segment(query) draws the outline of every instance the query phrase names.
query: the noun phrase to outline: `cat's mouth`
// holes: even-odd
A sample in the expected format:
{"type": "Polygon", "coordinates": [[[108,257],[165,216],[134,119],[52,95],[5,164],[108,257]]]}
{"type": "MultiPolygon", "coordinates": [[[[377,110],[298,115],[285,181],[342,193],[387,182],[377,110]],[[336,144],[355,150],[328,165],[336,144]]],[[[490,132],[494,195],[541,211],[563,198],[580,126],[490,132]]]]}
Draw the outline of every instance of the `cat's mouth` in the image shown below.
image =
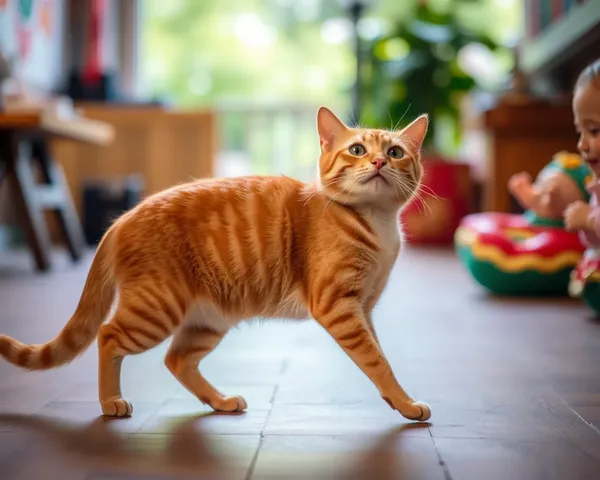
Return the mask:
{"type": "Polygon", "coordinates": [[[389,185],[389,183],[387,179],[382,175],[380,171],[374,171],[374,172],[364,179],[362,182],[364,184],[371,182],[376,182],[380,181],[385,183],[389,185]]]}

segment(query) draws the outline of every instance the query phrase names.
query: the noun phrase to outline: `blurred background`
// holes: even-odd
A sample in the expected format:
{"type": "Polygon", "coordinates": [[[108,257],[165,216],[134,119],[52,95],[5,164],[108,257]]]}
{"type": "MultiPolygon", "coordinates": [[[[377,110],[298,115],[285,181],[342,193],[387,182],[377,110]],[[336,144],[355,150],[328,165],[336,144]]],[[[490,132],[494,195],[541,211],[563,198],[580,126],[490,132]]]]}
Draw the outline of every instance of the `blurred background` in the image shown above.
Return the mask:
{"type": "MultiPolygon", "coordinates": [[[[218,170],[228,173],[283,173],[313,180],[317,152],[315,138],[315,111],[320,104],[328,105],[349,123],[390,128],[404,116],[408,119],[425,111],[443,110],[440,115],[458,117],[453,109],[459,107],[455,94],[477,88],[497,89],[505,82],[511,65],[510,55],[499,47],[514,44],[522,29],[522,12],[516,0],[401,2],[390,0],[255,0],[211,2],[178,1],[171,3],[152,1],[142,2],[138,92],[183,108],[215,108],[220,117],[221,155],[218,170]]],[[[451,121],[440,127],[439,147],[447,152],[456,152],[451,121]]]]}
{"type": "MultiPolygon", "coordinates": [[[[600,51],[600,0],[0,0],[0,333],[37,345],[54,337],[75,309],[97,244],[113,220],[148,195],[195,178],[257,174],[288,175],[309,182],[315,180],[319,149],[316,122],[317,107],[324,104],[349,124],[388,129],[401,128],[423,112],[432,118],[422,153],[425,175],[420,195],[399,214],[407,242],[374,314],[377,336],[401,384],[411,395],[432,405],[432,423],[408,424],[380,398],[378,390],[316,322],[249,323],[233,330],[199,367],[223,394],[246,396],[250,409],[243,415],[213,415],[168,372],[163,360],[169,342],[122,364],[123,394],[136,405],[133,417],[115,422],[99,417],[96,345],[64,369],[26,373],[0,360],[0,479],[22,479],[261,478],[497,479],[600,478],[600,335],[583,301],[565,298],[570,271],[584,250],[576,235],[553,227],[533,235],[520,216],[488,215],[523,211],[506,187],[512,175],[524,171],[535,177],[557,152],[577,149],[570,97],[575,77],[600,51]],[[541,285],[549,296],[524,298],[541,285]]],[[[570,170],[582,190],[585,179],[574,156],[562,156],[561,176],[570,170]]],[[[600,291],[595,272],[590,297],[600,291]]]]}
{"type": "MultiPolygon", "coordinates": [[[[314,180],[319,151],[315,127],[316,109],[325,104],[350,124],[382,128],[400,127],[424,111],[433,118],[423,151],[427,170],[423,199],[403,214],[410,242],[450,244],[456,224],[465,214],[482,209],[508,211],[519,209],[505,190],[510,174],[526,169],[534,176],[556,150],[575,148],[568,96],[575,74],[597,53],[598,0],[230,0],[208,1],[184,0],[0,0],[0,48],[10,72],[4,81],[5,111],[46,111],[46,132],[55,131],[46,145],[62,171],[75,211],[75,230],[81,222],[88,244],[94,245],[112,218],[150,193],[196,177],[253,174],[285,174],[307,181],[314,180]],[[99,122],[89,128],[104,129],[105,138],[94,137],[83,118],[99,122]],[[71,102],[79,116],[69,124],[71,102]]],[[[25,243],[23,223],[9,186],[0,185],[0,246],[25,243]]],[[[60,243],[59,226],[49,217],[49,238],[60,243]]]]}

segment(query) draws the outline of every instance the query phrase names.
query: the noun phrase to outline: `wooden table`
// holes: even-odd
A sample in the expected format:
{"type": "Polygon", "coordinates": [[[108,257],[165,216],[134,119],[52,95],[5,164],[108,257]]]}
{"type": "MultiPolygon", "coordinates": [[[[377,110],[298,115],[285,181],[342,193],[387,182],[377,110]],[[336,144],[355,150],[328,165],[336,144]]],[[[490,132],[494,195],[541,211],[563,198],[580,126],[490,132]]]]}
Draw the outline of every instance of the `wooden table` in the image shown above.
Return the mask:
{"type": "Polygon", "coordinates": [[[12,200],[17,210],[19,221],[26,234],[38,271],[48,271],[51,266],[50,258],[51,242],[48,228],[44,216],[44,211],[50,210],[56,213],[67,248],[73,261],[77,261],[81,258],[84,246],[84,239],[81,224],[76,211],[60,164],[55,161],[50,154],[49,143],[52,138],[63,138],[83,142],[105,144],[112,140],[112,131],[109,125],[82,118],[61,118],[40,112],[14,113],[0,113],[0,182],[6,181],[11,183],[12,200]]]}

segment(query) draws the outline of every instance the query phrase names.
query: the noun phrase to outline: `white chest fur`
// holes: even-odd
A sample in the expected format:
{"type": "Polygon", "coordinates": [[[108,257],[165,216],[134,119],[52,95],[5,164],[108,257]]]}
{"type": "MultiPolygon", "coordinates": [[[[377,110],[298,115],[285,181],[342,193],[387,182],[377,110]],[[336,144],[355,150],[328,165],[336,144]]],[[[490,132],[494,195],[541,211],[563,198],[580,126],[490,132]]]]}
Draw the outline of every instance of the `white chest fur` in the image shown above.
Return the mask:
{"type": "Polygon", "coordinates": [[[379,212],[370,210],[363,213],[364,217],[376,234],[379,242],[383,250],[382,254],[387,260],[391,257],[393,262],[397,254],[401,239],[399,225],[399,220],[397,215],[386,212],[379,212]]]}
{"type": "Polygon", "coordinates": [[[377,301],[385,287],[387,280],[396,260],[399,251],[401,240],[401,235],[398,216],[376,212],[368,212],[363,215],[379,239],[378,242],[382,248],[373,265],[369,275],[366,280],[367,297],[377,301]]]}

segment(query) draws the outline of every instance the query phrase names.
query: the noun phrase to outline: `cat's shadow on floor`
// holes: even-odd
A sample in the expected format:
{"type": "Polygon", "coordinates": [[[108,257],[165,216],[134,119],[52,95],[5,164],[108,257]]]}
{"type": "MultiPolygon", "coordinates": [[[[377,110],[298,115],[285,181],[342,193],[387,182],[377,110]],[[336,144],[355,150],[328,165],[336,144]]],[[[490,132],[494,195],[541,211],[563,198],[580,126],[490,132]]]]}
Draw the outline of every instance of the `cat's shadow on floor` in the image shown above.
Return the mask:
{"type": "Polygon", "coordinates": [[[0,429],[4,426],[41,436],[43,440],[43,448],[51,449],[69,462],[73,462],[89,471],[125,475],[152,475],[160,478],[183,477],[193,474],[202,478],[219,478],[226,473],[227,467],[219,456],[208,436],[202,432],[201,420],[213,414],[209,413],[196,416],[186,417],[176,423],[169,432],[163,435],[121,433],[111,428],[111,423],[121,419],[107,419],[101,416],[87,424],[73,424],[63,420],[59,421],[46,416],[6,414],[0,414],[0,429]]]}
{"type": "MultiPolygon", "coordinates": [[[[43,448],[47,448],[52,456],[57,453],[68,462],[75,462],[79,468],[106,474],[141,476],[150,475],[154,478],[231,478],[232,472],[226,457],[217,450],[225,451],[238,450],[235,439],[228,440],[228,436],[203,433],[202,424],[203,419],[219,413],[211,413],[183,418],[178,421],[168,433],[158,435],[118,433],[110,427],[111,422],[119,422],[99,417],[89,424],[73,424],[44,416],[9,414],[0,414],[0,430],[7,426],[20,431],[42,436],[43,448]],[[231,441],[232,445],[215,446],[214,438],[219,436],[222,443],[231,441]]],[[[398,467],[397,440],[404,433],[414,429],[429,428],[429,423],[410,423],[397,426],[379,435],[374,435],[363,446],[357,445],[356,454],[340,471],[340,478],[371,478],[375,471],[378,479],[398,478],[398,467]]],[[[27,452],[23,452],[23,461],[28,462],[27,452]]]]}

